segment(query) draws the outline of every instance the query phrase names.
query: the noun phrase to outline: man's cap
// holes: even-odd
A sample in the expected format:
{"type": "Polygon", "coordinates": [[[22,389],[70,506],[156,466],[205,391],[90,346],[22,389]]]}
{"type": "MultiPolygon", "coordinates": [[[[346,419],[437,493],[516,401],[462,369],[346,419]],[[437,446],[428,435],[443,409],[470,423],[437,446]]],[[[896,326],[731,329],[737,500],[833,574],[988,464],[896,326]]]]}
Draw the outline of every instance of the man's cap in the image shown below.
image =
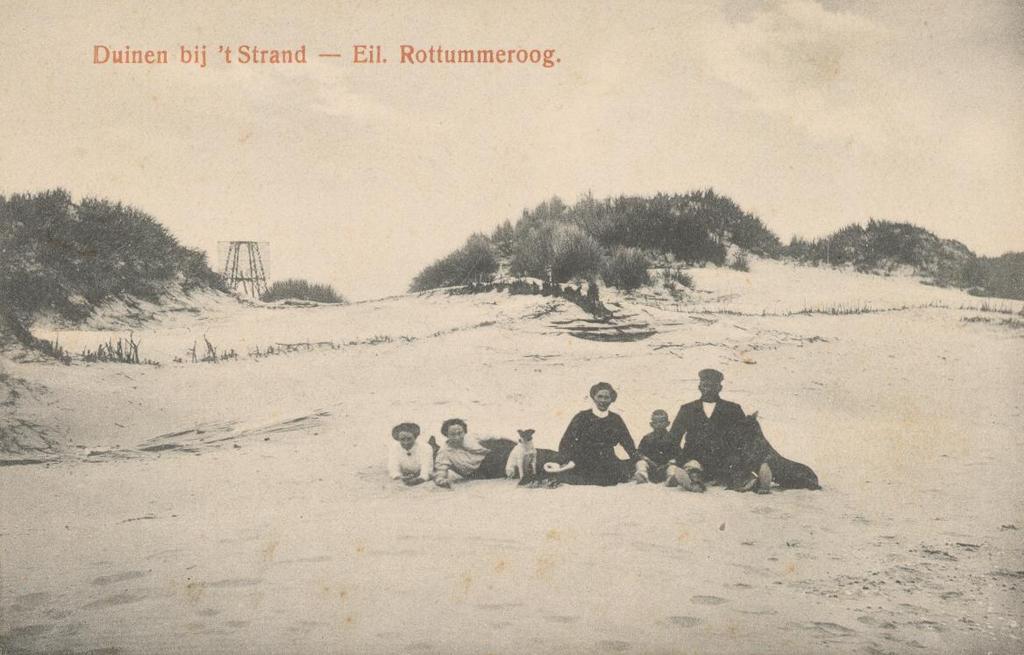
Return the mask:
{"type": "Polygon", "coordinates": [[[721,383],[725,376],[717,370],[708,368],[699,371],[698,375],[700,380],[715,383],[721,383]]]}

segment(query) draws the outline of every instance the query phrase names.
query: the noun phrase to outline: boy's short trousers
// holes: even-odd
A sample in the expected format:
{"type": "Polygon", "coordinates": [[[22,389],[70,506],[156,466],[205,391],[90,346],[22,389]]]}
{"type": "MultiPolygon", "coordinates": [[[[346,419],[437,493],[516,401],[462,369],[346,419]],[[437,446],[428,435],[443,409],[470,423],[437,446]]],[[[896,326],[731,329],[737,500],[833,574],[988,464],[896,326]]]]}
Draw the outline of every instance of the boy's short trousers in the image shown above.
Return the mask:
{"type": "Polygon", "coordinates": [[[668,476],[668,469],[672,464],[657,465],[645,460],[640,460],[646,464],[646,471],[649,481],[653,483],[658,483],[665,482],[668,476]]]}

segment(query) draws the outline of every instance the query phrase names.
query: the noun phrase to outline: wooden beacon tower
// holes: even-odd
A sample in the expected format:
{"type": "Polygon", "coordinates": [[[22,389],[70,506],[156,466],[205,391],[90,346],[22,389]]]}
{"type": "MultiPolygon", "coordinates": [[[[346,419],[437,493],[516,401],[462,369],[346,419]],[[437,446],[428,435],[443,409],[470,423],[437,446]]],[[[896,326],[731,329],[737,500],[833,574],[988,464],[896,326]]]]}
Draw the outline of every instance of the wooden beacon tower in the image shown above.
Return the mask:
{"type": "Polygon", "coordinates": [[[258,299],[267,292],[268,288],[265,270],[259,242],[253,241],[231,241],[226,243],[226,255],[224,260],[223,277],[228,288],[233,291],[240,291],[245,295],[258,299]]]}

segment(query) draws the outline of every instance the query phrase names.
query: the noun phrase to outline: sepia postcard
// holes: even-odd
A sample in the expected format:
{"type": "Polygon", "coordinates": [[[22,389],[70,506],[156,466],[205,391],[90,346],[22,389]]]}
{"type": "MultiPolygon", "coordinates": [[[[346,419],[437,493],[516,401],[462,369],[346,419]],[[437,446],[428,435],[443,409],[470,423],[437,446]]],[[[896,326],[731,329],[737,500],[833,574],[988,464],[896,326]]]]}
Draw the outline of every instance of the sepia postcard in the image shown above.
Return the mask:
{"type": "Polygon", "coordinates": [[[482,2],[6,1],[0,16],[0,653],[603,654],[1020,653],[1024,648],[1024,10],[1020,2],[779,0],[482,2]]]}

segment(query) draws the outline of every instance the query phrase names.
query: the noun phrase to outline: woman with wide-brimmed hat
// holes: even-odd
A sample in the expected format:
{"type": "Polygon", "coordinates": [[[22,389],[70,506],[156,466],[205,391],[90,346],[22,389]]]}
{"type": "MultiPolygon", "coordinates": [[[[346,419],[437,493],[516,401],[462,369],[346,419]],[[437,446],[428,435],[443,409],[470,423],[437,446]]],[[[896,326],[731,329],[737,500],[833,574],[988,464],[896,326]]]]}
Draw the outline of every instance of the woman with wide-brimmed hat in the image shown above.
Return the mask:
{"type": "Polygon", "coordinates": [[[591,387],[590,391],[593,407],[575,414],[559,444],[559,462],[545,466],[545,470],[561,482],[572,484],[609,486],[628,481],[632,476],[638,455],[633,438],[621,417],[608,409],[617,398],[617,393],[611,385],[605,382],[599,382],[591,387]],[[615,445],[621,445],[631,460],[621,460],[614,454],[615,445]]]}

